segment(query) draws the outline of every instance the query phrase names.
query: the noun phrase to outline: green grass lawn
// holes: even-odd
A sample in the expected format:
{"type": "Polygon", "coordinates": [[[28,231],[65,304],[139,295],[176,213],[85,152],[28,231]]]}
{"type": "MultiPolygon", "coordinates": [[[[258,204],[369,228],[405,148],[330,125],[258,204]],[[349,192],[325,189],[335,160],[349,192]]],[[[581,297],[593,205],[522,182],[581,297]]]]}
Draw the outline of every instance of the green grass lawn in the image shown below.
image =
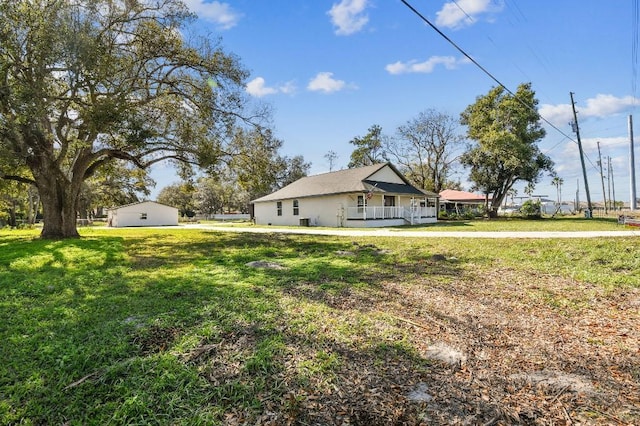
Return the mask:
{"type": "Polygon", "coordinates": [[[453,231],[457,230],[462,231],[478,231],[489,232],[493,231],[497,232],[504,231],[551,231],[555,232],[578,231],[622,230],[631,228],[618,225],[617,218],[610,217],[594,218],[587,219],[582,217],[574,216],[559,216],[554,218],[546,217],[537,220],[518,218],[517,217],[509,218],[502,217],[495,219],[487,220],[479,219],[467,221],[444,221],[440,220],[435,224],[425,227],[428,229],[453,231]]]}
{"type": "MultiPolygon", "coordinates": [[[[446,424],[460,419],[483,424],[495,418],[507,423],[516,415],[551,420],[561,417],[560,403],[574,419],[598,422],[613,418],[625,423],[640,413],[631,409],[640,379],[635,327],[616,337],[594,327],[617,326],[591,318],[594,312],[617,313],[627,321],[637,321],[640,302],[640,244],[638,238],[533,240],[350,238],[322,236],[230,233],[179,229],[105,229],[81,228],[82,239],[63,241],[38,240],[38,230],[0,232],[0,424],[253,424],[271,421],[275,424],[446,424]],[[546,366],[539,348],[547,348],[546,341],[533,349],[510,327],[543,314],[555,326],[593,327],[593,339],[579,339],[571,354],[550,352],[546,366]],[[536,387],[531,384],[494,382],[502,375],[553,368],[573,374],[591,367],[598,391],[582,406],[579,392],[536,387]],[[465,361],[453,366],[437,360],[429,345],[439,343],[465,351],[465,361]],[[430,400],[408,402],[407,394],[421,383],[430,388],[430,400]],[[514,340],[508,357],[492,356],[502,334],[514,340]],[[609,361],[590,359],[589,347],[609,356],[609,338],[615,350],[609,361]],[[246,266],[249,261],[269,261],[281,268],[269,269],[246,266]],[[616,405],[603,396],[609,393],[625,403],[616,405]],[[622,380],[606,376],[615,366],[622,380]],[[508,398],[520,392],[520,403],[508,398]]],[[[613,220],[536,221],[534,230],[619,229],[613,220]]],[[[516,220],[441,225],[443,229],[463,228],[509,230],[516,220]]],[[[543,334],[531,328],[532,335],[558,337],[549,330],[543,334]]]]}
{"type": "MultiPolygon", "coordinates": [[[[541,219],[535,220],[512,217],[504,217],[488,220],[483,219],[465,220],[440,220],[434,224],[397,227],[393,229],[408,231],[457,231],[474,232],[531,231],[567,232],[572,231],[612,231],[631,230],[635,229],[617,224],[617,217],[599,217],[587,219],[579,216],[560,216],[553,218],[547,216],[541,219]]],[[[241,222],[200,221],[200,223],[213,226],[271,228],[265,225],[253,225],[247,221],[241,222]]],[[[375,228],[366,228],[362,230],[375,231],[375,228]]],[[[296,229],[300,227],[285,227],[296,229]]]]}

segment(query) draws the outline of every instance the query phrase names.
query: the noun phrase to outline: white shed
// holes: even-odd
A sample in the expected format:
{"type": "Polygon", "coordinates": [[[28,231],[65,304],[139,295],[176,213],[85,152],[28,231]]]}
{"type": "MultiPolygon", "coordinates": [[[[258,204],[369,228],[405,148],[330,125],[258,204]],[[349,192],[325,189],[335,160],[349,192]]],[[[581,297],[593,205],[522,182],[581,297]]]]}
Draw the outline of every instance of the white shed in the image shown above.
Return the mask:
{"type": "Polygon", "coordinates": [[[107,214],[108,226],[115,227],[156,226],[173,226],[178,225],[178,210],[177,208],[151,201],[144,201],[112,208],[107,210],[107,214]]]}

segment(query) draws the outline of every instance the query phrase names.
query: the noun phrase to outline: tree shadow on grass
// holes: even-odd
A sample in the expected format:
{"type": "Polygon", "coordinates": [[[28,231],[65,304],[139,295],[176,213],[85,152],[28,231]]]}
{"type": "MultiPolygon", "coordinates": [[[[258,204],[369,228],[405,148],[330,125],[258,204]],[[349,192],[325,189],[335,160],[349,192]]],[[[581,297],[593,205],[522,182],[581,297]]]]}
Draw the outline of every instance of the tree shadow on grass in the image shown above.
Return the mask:
{"type": "MultiPolygon", "coordinates": [[[[376,424],[413,423],[429,408],[424,403],[407,403],[406,395],[417,383],[429,380],[430,363],[403,341],[389,336],[376,342],[377,323],[362,320],[374,311],[378,298],[383,296],[383,281],[402,275],[392,253],[384,253],[375,245],[363,247],[343,238],[207,233],[190,241],[172,240],[170,234],[159,233],[144,237],[107,237],[53,242],[37,240],[16,243],[14,252],[0,256],[0,276],[2,303],[0,338],[12,344],[2,346],[0,418],[8,423],[26,421],[37,423],[93,423],[153,421],[219,422],[232,416],[256,419],[274,416],[278,419],[376,424]],[[352,317],[364,322],[360,328],[373,336],[367,343],[350,342],[354,332],[310,334],[302,330],[346,313],[336,324],[347,326],[352,317]],[[269,259],[284,265],[282,270],[255,269],[246,265],[248,261],[269,259]],[[330,311],[327,318],[282,303],[285,299],[292,303],[311,304],[330,311]]],[[[434,273],[427,263],[420,266],[420,273],[434,273]]],[[[399,331],[390,326],[390,336],[399,331]]],[[[454,409],[449,418],[459,415],[454,409]]]]}

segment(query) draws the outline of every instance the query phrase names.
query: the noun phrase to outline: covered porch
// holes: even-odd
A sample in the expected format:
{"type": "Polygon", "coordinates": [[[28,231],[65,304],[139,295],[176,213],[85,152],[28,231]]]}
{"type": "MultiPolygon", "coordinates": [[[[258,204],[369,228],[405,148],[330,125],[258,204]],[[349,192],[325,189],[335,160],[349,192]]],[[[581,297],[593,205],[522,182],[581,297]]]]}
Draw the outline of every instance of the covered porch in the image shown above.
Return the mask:
{"type": "Polygon", "coordinates": [[[346,207],[346,227],[366,227],[412,225],[437,222],[438,196],[434,194],[430,196],[426,194],[419,196],[412,194],[375,193],[371,191],[357,196],[357,203],[346,207]]]}

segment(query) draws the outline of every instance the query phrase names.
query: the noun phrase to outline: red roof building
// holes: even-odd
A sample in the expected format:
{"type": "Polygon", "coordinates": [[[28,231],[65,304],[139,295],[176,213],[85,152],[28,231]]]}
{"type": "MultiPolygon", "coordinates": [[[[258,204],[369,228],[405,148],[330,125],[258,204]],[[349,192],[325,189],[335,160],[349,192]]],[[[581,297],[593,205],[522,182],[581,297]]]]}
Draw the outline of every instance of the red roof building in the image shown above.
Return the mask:
{"type": "Polygon", "coordinates": [[[484,203],[485,197],[482,195],[472,193],[463,191],[447,189],[440,192],[440,202],[459,202],[484,203]]]}
{"type": "Polygon", "coordinates": [[[439,201],[441,208],[447,211],[454,211],[459,214],[462,210],[469,209],[475,210],[482,206],[485,202],[485,197],[482,195],[464,191],[447,189],[440,192],[440,199],[439,201]]]}

